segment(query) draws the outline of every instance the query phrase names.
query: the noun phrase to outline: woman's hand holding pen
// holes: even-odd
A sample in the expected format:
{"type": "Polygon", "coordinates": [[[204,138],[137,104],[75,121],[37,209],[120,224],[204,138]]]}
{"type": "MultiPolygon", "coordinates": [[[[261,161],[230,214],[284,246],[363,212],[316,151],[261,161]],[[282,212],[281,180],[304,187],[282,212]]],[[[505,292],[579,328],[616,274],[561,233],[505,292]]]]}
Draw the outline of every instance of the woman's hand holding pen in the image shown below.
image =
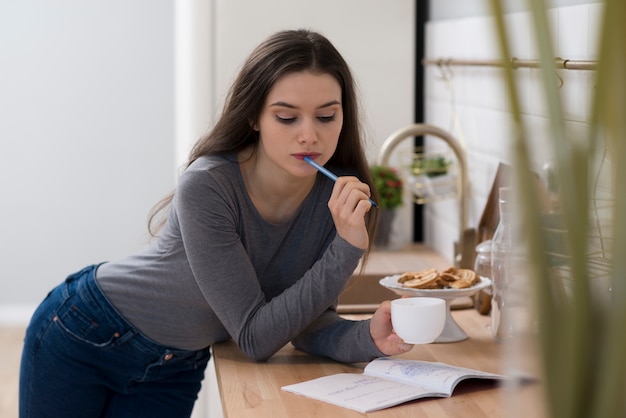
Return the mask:
{"type": "Polygon", "coordinates": [[[365,221],[365,216],[368,211],[372,209],[372,205],[369,199],[370,195],[369,186],[356,178],[351,176],[343,176],[338,178],[333,189],[328,205],[338,234],[345,240],[357,248],[367,249],[369,243],[369,239],[365,221]]]}

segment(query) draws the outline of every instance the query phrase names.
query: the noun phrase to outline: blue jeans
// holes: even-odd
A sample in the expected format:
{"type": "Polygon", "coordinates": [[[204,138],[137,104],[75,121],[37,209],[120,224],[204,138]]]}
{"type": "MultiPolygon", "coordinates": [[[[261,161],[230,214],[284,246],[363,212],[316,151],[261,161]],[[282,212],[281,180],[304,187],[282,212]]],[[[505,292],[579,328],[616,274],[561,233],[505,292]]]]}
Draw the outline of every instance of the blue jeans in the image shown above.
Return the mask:
{"type": "Polygon", "coordinates": [[[101,292],[95,280],[96,266],[90,266],[66,278],[65,282],[50,292],[35,312],[26,333],[20,372],[20,418],[61,417],[113,417],[117,418],[136,417],[189,417],[193,408],[210,354],[208,348],[196,351],[186,351],[164,347],[142,335],[115,310],[101,292]]]}

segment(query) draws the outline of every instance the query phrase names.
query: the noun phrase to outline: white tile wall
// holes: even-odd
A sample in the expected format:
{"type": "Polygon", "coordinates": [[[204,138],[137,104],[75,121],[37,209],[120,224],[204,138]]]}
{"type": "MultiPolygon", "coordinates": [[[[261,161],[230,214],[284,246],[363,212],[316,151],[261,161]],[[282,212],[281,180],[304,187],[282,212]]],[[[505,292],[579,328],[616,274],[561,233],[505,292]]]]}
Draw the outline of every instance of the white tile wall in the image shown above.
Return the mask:
{"type": "MultiPolygon", "coordinates": [[[[500,70],[486,67],[454,67],[444,74],[438,66],[429,66],[426,72],[426,112],[425,121],[450,131],[465,147],[469,164],[470,189],[469,198],[469,227],[476,227],[482,213],[499,161],[510,163],[511,130],[508,100],[500,70]]],[[[469,18],[437,21],[427,24],[426,57],[431,58],[500,59],[492,18],[488,17],[469,18]]],[[[551,26],[555,55],[565,59],[586,60],[597,59],[596,46],[599,41],[598,31],[602,4],[592,4],[551,9],[546,12],[551,26]]],[[[549,137],[546,108],[543,102],[542,71],[533,69],[517,69],[520,101],[532,146],[534,163],[537,170],[550,160],[551,151],[545,142],[549,137]]],[[[593,71],[562,70],[557,73],[562,79],[562,108],[566,121],[566,131],[575,134],[584,130],[590,98],[593,91],[593,71]]],[[[449,259],[453,259],[453,244],[459,233],[459,206],[455,200],[428,204],[426,211],[426,242],[449,259]]],[[[537,59],[531,16],[525,12],[508,15],[505,20],[512,40],[512,56],[529,59],[537,59]]]]}

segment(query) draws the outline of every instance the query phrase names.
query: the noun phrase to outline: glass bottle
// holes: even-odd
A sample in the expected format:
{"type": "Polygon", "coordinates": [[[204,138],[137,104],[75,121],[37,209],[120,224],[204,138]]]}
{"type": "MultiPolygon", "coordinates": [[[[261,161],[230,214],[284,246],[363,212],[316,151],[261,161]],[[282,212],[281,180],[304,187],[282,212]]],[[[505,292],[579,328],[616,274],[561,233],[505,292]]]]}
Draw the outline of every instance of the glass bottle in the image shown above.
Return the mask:
{"type": "MultiPolygon", "coordinates": [[[[474,270],[478,276],[490,279],[492,279],[492,275],[491,271],[492,241],[487,239],[476,246],[475,251],[474,270]]],[[[489,315],[491,308],[491,288],[487,288],[479,291],[474,297],[474,306],[481,315],[489,315]]]]}
{"type": "Polygon", "coordinates": [[[491,269],[492,269],[491,263],[492,249],[492,240],[486,240],[477,245],[475,249],[475,253],[474,270],[477,275],[491,279],[492,277],[491,269]]]}
{"type": "Polygon", "coordinates": [[[491,265],[492,291],[491,324],[492,337],[501,342],[508,339],[513,335],[513,327],[510,304],[511,298],[510,292],[512,276],[512,265],[513,237],[511,213],[512,209],[512,189],[502,186],[499,190],[499,222],[492,239],[491,265]]]}

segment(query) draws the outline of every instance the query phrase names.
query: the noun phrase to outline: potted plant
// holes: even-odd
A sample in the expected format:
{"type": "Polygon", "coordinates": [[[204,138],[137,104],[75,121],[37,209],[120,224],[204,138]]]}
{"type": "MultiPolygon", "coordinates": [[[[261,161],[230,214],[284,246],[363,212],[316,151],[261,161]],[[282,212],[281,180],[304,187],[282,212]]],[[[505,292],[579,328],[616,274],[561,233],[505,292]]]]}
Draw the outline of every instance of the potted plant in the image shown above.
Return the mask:
{"type": "Polygon", "coordinates": [[[378,224],[374,240],[374,244],[379,247],[384,247],[388,246],[392,229],[392,225],[396,214],[396,208],[403,204],[403,182],[397,169],[387,166],[375,165],[371,167],[371,172],[375,187],[379,196],[378,205],[380,211],[378,224]]]}
{"type": "Polygon", "coordinates": [[[399,174],[398,170],[392,167],[376,165],[371,167],[371,172],[374,183],[379,196],[379,202],[377,202],[380,209],[393,209],[402,205],[403,201],[403,182],[399,174]]]}
{"type": "Polygon", "coordinates": [[[548,4],[541,0],[533,0],[531,12],[543,76],[543,91],[546,97],[550,133],[548,139],[554,150],[554,172],[563,233],[562,240],[567,249],[566,277],[555,277],[554,263],[547,250],[550,238],[543,226],[541,197],[537,192],[531,157],[532,141],[522,113],[515,72],[511,63],[510,41],[507,37],[502,0],[492,0],[504,65],[514,125],[515,186],[522,201],[520,219],[524,226],[527,273],[533,290],[532,305],[537,322],[538,364],[542,379],[546,416],[554,418],[597,418],[626,416],[624,393],[626,386],[626,334],[624,330],[626,318],[626,247],[623,242],[626,235],[626,195],[619,193],[619,179],[626,179],[626,164],[619,163],[626,157],[626,128],[623,122],[626,109],[624,76],[626,59],[623,43],[626,32],[623,18],[626,14],[626,4],[621,0],[605,0],[594,92],[587,131],[575,137],[566,133],[559,86],[554,75],[554,56],[546,14],[548,4]],[[598,210],[597,180],[599,171],[598,161],[604,161],[608,174],[603,182],[607,196],[600,197],[606,206],[598,210]],[[598,237],[605,237],[600,256],[594,245],[598,237]]]}

